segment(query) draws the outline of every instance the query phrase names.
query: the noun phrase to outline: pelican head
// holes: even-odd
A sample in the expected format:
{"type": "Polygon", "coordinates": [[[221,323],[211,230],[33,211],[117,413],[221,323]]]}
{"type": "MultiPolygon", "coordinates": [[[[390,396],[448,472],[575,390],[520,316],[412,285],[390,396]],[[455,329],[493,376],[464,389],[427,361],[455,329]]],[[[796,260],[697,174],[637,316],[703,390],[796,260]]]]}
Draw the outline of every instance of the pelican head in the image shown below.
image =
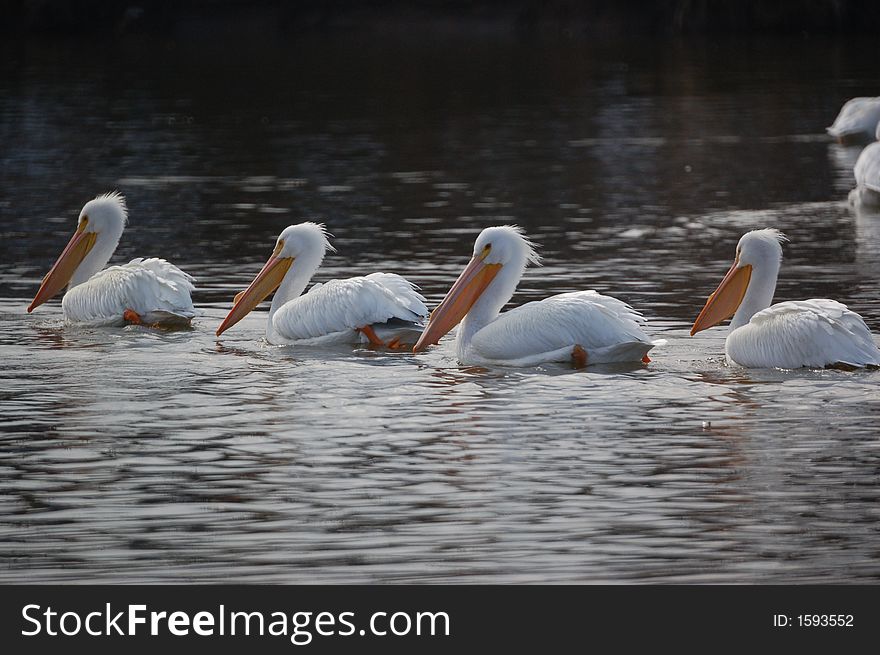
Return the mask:
{"type": "Polygon", "coordinates": [[[527,265],[531,263],[537,264],[540,260],[533,243],[526,238],[520,228],[515,226],[498,226],[484,229],[475,241],[472,259],[453,285],[443,300],[433,312],[425,329],[414,348],[414,353],[423,350],[428,346],[435,344],[464,318],[481,297],[485,299],[487,313],[497,313],[510,298],[527,265]]]}
{"type": "Polygon", "coordinates": [[[44,279],[36,295],[26,311],[30,312],[53,297],[67,285],[75,286],[85,281],[105,265],[116,248],[127,221],[127,209],[124,197],[119,192],[112,192],[97,197],[84,205],[80,213],[76,230],[61,254],[44,279]]]}
{"type": "MultiPolygon", "coordinates": [[[[743,235],[738,243],[734,262],[718,287],[709,297],[691,330],[692,336],[701,331],[714,326],[733,316],[744,302],[753,282],[757,283],[760,297],[755,298],[755,311],[768,307],[775,288],[776,280],[782,257],[782,243],[788,240],[778,229],[766,228],[751,231],[743,235]]],[[[744,321],[750,320],[753,310],[744,321]]]]}
{"type": "Polygon", "coordinates": [[[274,250],[265,265],[246,289],[235,296],[233,306],[229,313],[216,331],[217,337],[241,320],[282,284],[292,267],[301,273],[302,287],[295,294],[300,294],[313,273],[320,265],[327,251],[335,251],[329,240],[330,235],[326,230],[324,225],[311,222],[305,222],[285,228],[277,238],[274,250]]]}

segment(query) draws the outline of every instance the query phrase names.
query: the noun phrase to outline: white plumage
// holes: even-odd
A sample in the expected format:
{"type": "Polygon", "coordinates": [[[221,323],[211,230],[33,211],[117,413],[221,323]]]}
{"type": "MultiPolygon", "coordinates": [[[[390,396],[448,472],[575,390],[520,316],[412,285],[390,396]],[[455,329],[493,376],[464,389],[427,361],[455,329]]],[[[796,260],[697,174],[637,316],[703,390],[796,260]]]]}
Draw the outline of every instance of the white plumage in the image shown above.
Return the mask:
{"type": "Polygon", "coordinates": [[[782,255],[781,242],[786,238],[774,228],[750,231],[740,239],[734,264],[718,288],[711,296],[694,324],[691,335],[733,316],[725,347],[728,362],[748,367],[794,369],[803,367],[818,368],[842,365],[848,367],[880,366],[880,352],[863,318],[837,301],[826,299],[784,302],[771,305],[782,255]]]}
{"type": "Polygon", "coordinates": [[[539,301],[530,302],[501,314],[493,321],[475,333],[462,358],[470,363],[503,363],[516,366],[526,366],[548,361],[569,361],[572,357],[572,348],[578,344],[585,350],[590,364],[641,360],[652,346],[642,329],[646,319],[629,305],[619,300],[590,290],[559,294],[539,301]]]}
{"type": "Polygon", "coordinates": [[[841,364],[849,366],[880,365],[880,353],[863,318],[837,301],[826,299],[811,299],[813,300],[781,302],[755,314],[747,324],[731,332],[726,343],[726,355],[736,363],[748,367],[793,369],[803,367],[819,368],[841,364]]]}
{"type": "Polygon", "coordinates": [[[528,262],[537,262],[538,258],[531,244],[515,226],[501,226],[484,229],[475,242],[473,259],[435,311],[416,348],[420,350],[437,341],[457,323],[461,321],[456,338],[457,359],[464,364],[529,366],[547,362],[572,362],[577,366],[603,363],[648,361],[646,355],[654,345],[643,331],[645,319],[624,302],[592,291],[582,291],[559,294],[540,301],[530,302],[502,314],[500,310],[513,294],[528,262]]]}
{"type": "Polygon", "coordinates": [[[114,192],[97,197],[85,204],[80,213],[77,230],[62,254],[45,278],[28,311],[32,310],[56,294],[69,282],[69,287],[61,302],[66,321],[91,325],[119,326],[129,322],[164,327],[186,327],[196,314],[190,295],[194,289],[192,277],[162,258],[137,258],[126,264],[104,268],[115,250],[127,222],[127,208],[122,194],[114,192]]]}
{"type": "Polygon", "coordinates": [[[308,292],[285,303],[273,316],[273,327],[277,336],[286,343],[330,337],[343,343],[362,343],[368,341],[368,337],[358,330],[364,326],[374,326],[384,334],[388,334],[383,325],[394,319],[410,325],[410,343],[420,333],[423,321],[427,314],[424,299],[416,290],[415,286],[399,275],[380,272],[362,276],[314,284],[308,292]]]}
{"type": "Polygon", "coordinates": [[[145,324],[187,324],[196,315],[190,295],[194,288],[191,276],[163,259],[153,258],[145,259],[137,258],[126,264],[113,266],[100,271],[85,282],[69,290],[62,299],[62,307],[67,319],[79,323],[98,325],[122,325],[125,321],[122,314],[128,309],[139,315],[145,324]]]}
{"type": "Polygon", "coordinates": [[[873,139],[880,123],[880,97],[858,97],[849,100],[844,104],[832,125],[825,129],[828,133],[844,143],[853,141],[873,139]]]}
{"type": "Polygon", "coordinates": [[[874,142],[865,147],[860,154],[853,170],[856,181],[856,187],[850,192],[849,199],[851,204],[859,206],[880,207],[880,142],[874,142]]]}
{"type": "Polygon", "coordinates": [[[399,275],[381,272],[363,276],[315,284],[306,294],[302,293],[322,261],[326,251],[333,249],[323,226],[308,221],[285,229],[278,238],[272,256],[248,288],[236,297],[234,306],[217,331],[218,336],[237,322],[277,288],[270,309],[266,332],[267,340],[272,344],[365,343],[394,346],[403,340],[412,343],[421,331],[427,310],[416,286],[399,275]]]}

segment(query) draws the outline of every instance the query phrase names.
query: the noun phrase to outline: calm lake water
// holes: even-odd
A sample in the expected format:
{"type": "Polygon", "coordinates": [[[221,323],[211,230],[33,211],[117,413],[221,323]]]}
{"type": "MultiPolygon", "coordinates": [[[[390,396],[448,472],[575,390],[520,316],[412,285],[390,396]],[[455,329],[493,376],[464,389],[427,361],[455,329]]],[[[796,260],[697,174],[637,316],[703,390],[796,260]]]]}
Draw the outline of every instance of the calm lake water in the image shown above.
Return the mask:
{"type": "Polygon", "coordinates": [[[741,232],[771,225],[789,234],[776,300],[832,297],[862,314],[880,342],[880,217],[856,213],[845,203],[859,149],[836,146],[823,135],[844,99],[877,93],[876,42],[813,39],[615,44],[525,42],[491,34],[463,37],[361,39],[354,36],[220,47],[192,40],[0,45],[0,582],[880,582],[880,372],[746,370],[724,364],[725,327],[688,337],[689,326],[729,265],[741,232]],[[528,271],[513,304],[587,287],[628,301],[650,318],[649,332],[668,341],[645,367],[486,369],[457,366],[450,338],[422,356],[368,350],[269,347],[262,341],[266,312],[255,312],[218,340],[213,333],[232,301],[265,261],[281,228],[308,218],[326,221],[339,253],[328,256],[315,281],[379,270],[405,273],[436,304],[467,261],[477,232],[488,225],[517,222],[540,244],[546,266],[528,271]],[[65,242],[84,201],[112,188],[127,195],[131,221],[113,261],[163,255],[197,277],[199,317],[190,332],[63,327],[58,300],[29,315],[24,310],[65,242]]]}

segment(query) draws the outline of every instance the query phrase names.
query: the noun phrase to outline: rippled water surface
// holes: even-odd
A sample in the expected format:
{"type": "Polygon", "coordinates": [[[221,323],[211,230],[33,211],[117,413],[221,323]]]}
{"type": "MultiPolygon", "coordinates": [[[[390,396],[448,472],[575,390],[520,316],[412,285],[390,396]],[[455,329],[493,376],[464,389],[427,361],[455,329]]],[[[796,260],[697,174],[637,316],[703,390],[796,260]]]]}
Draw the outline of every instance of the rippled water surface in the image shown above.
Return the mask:
{"type": "Polygon", "coordinates": [[[224,49],[190,40],[0,46],[0,570],[0,582],[834,582],[880,582],[880,372],[746,370],[723,363],[724,327],[688,337],[689,325],[729,265],[739,234],[754,227],[776,226],[789,234],[776,300],[833,297],[850,305],[880,336],[880,216],[857,213],[845,204],[858,149],[832,145],[822,133],[847,97],[877,94],[874,43],[818,41],[607,44],[524,42],[494,36],[459,38],[372,40],[332,38],[224,49]],[[668,341],[645,367],[486,369],[457,366],[449,338],[424,355],[357,349],[276,348],[262,342],[266,312],[255,312],[218,340],[213,333],[235,294],[260,268],[281,228],[306,218],[326,221],[339,253],[327,257],[315,280],[378,270],[404,272],[436,304],[466,262],[476,233],[487,225],[516,222],[540,243],[546,266],[528,270],[513,303],[591,287],[630,302],[648,316],[651,333],[668,341]],[[25,313],[41,279],[68,238],[80,206],[94,194],[116,188],[128,197],[131,220],[114,260],[163,255],[196,276],[199,316],[190,332],[63,327],[58,301],[25,313]]]}

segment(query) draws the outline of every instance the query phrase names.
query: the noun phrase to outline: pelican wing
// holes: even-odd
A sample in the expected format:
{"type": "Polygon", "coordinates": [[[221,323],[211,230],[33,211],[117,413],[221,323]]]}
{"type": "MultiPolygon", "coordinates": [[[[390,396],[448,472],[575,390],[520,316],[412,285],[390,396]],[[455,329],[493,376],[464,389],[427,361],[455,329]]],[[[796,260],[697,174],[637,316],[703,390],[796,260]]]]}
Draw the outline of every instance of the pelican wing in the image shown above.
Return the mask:
{"type": "Polygon", "coordinates": [[[560,350],[563,357],[570,357],[570,350],[576,345],[582,346],[593,363],[613,361],[639,361],[653,346],[643,330],[645,318],[625,302],[591,291],[580,291],[556,295],[540,301],[530,302],[504,313],[473,335],[471,346],[482,358],[495,361],[524,362],[548,360],[543,356],[560,350]]]}
{"type": "Polygon", "coordinates": [[[358,328],[395,319],[414,323],[422,321],[427,314],[424,299],[417,291],[417,287],[399,275],[386,273],[376,273],[366,276],[330,281],[324,284],[316,284],[306,293],[283,305],[274,316],[273,320],[276,331],[287,340],[312,339],[339,332],[358,328]]]}
{"type": "Polygon", "coordinates": [[[856,181],[858,185],[876,192],[880,194],[880,142],[874,142],[865,147],[862,151],[854,167],[854,173],[856,181]]]}
{"type": "MultiPolygon", "coordinates": [[[[424,303],[425,299],[418,291],[418,287],[400,275],[390,273],[376,272],[366,276],[366,279],[385,288],[394,295],[396,302],[417,316],[416,320],[420,321],[427,317],[428,311],[424,303]]],[[[411,319],[395,316],[404,320],[411,320],[411,319]]]]}
{"type": "Polygon", "coordinates": [[[841,137],[863,133],[867,136],[872,136],[877,128],[878,122],[880,122],[880,98],[866,98],[854,98],[845,103],[841,109],[833,124],[825,129],[829,134],[836,137],[841,137]]]}
{"type": "Polygon", "coordinates": [[[734,331],[728,336],[727,347],[728,356],[741,365],[753,367],[773,367],[790,369],[805,367],[823,367],[840,363],[853,366],[880,365],[880,351],[862,317],[837,301],[826,299],[813,299],[778,303],[755,314],[748,324],[734,331]]]}
{"type": "Polygon", "coordinates": [[[157,318],[171,316],[188,321],[196,315],[191,298],[191,293],[194,289],[193,278],[182,270],[163,259],[153,258],[145,259],[137,258],[126,264],[109,267],[98,272],[87,281],[69,290],[61,302],[67,320],[91,324],[121,324],[123,312],[128,309],[133,310],[150,322],[153,315],[157,318]]]}

